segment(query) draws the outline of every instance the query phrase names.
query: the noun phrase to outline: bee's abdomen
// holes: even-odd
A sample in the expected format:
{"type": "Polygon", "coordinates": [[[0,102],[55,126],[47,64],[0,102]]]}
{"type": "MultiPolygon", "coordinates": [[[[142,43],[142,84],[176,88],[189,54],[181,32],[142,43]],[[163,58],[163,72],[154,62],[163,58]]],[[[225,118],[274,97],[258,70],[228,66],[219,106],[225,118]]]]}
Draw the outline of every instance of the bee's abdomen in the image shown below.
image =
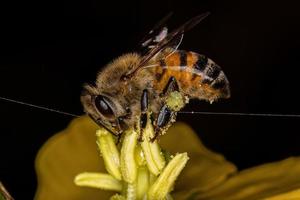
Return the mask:
{"type": "Polygon", "coordinates": [[[193,97],[203,98],[218,97],[229,97],[230,94],[229,89],[229,84],[226,77],[224,73],[219,66],[210,59],[203,55],[199,54],[193,52],[180,50],[175,52],[164,59],[160,60],[159,67],[156,68],[156,85],[157,89],[162,89],[167,83],[170,77],[175,77],[179,84],[181,89],[186,93],[193,97]],[[198,97],[207,95],[211,97],[198,97]]]}
{"type": "Polygon", "coordinates": [[[163,89],[164,87],[167,83],[170,77],[175,77],[178,82],[180,82],[181,87],[186,87],[190,84],[189,83],[192,78],[192,74],[187,70],[188,68],[192,69],[193,64],[195,63],[197,58],[190,52],[183,51],[181,50],[182,51],[177,51],[166,57],[166,58],[159,61],[159,66],[156,67],[156,80],[157,82],[156,87],[159,89],[163,89]]]}
{"type": "Polygon", "coordinates": [[[208,58],[204,55],[197,54],[198,59],[196,63],[194,65],[195,70],[194,77],[200,76],[201,77],[200,82],[200,87],[203,87],[212,92],[216,92],[219,97],[228,98],[230,97],[230,93],[229,84],[228,80],[220,66],[215,63],[215,62],[208,58]]]}

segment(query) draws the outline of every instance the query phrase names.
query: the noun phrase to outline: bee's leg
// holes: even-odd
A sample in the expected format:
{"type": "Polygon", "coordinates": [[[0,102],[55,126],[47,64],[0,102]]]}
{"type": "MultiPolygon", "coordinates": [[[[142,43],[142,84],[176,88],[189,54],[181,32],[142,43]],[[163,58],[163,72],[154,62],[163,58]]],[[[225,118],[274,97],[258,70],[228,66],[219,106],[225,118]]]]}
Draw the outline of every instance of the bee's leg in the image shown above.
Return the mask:
{"type": "Polygon", "coordinates": [[[148,116],[147,117],[148,113],[147,115],[148,107],[148,90],[146,89],[144,89],[142,94],[141,101],[141,108],[140,125],[140,132],[139,139],[137,140],[142,141],[143,137],[143,132],[147,124],[148,116]]]}
{"type": "Polygon", "coordinates": [[[172,76],[168,81],[167,85],[164,88],[161,94],[159,95],[162,97],[166,96],[167,95],[171,92],[175,91],[179,91],[179,89],[176,78],[172,76]]]}
{"type": "MultiPolygon", "coordinates": [[[[156,118],[155,134],[153,138],[151,138],[151,141],[155,141],[156,138],[160,135],[162,131],[166,130],[169,126],[171,121],[174,121],[176,117],[176,112],[173,111],[168,105],[164,104],[161,108],[158,115],[157,120],[156,118]]],[[[171,92],[178,91],[179,91],[179,88],[175,77],[171,76],[167,84],[160,95],[162,98],[168,96],[171,92]]]]}
{"type": "Polygon", "coordinates": [[[155,134],[153,138],[151,138],[152,143],[159,135],[160,135],[164,128],[166,128],[175,116],[175,114],[167,105],[163,105],[159,112],[156,122],[155,130],[155,134]]]}

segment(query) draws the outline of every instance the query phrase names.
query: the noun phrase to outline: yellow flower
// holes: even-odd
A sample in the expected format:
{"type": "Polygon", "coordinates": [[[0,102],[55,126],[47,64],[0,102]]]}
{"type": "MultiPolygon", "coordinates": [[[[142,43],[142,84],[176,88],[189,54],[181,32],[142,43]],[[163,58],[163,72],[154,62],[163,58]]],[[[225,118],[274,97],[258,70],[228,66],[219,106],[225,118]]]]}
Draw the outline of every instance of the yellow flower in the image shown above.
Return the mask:
{"type": "MultiPolygon", "coordinates": [[[[161,137],[160,146],[175,155],[178,152],[187,152],[190,159],[177,180],[174,191],[172,194],[175,200],[191,199],[200,200],[254,200],[258,199],[273,200],[292,200],[300,199],[300,158],[294,157],[278,162],[263,165],[238,172],[233,164],[225,160],[223,156],[209,150],[204,146],[191,128],[185,124],[181,123],[177,123],[169,129],[167,134],[161,137]]],[[[35,198],[37,200],[76,200],[87,199],[91,200],[108,199],[116,192],[106,191],[83,187],[76,186],[73,181],[76,175],[85,171],[96,172],[106,172],[103,161],[99,156],[97,149],[96,138],[95,134],[98,126],[87,117],[85,116],[73,120],[69,126],[63,131],[55,135],[43,146],[38,154],[36,161],[36,169],[38,177],[38,187],[35,198]]]]}

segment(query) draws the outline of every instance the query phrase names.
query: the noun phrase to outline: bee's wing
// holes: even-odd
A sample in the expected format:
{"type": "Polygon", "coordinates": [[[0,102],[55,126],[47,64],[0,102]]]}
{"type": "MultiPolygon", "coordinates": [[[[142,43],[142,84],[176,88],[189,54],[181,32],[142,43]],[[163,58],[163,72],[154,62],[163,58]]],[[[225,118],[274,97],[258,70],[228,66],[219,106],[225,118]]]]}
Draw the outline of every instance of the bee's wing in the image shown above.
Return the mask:
{"type": "Polygon", "coordinates": [[[178,28],[173,31],[167,35],[164,39],[159,42],[143,56],[139,64],[136,68],[130,71],[130,72],[125,76],[130,78],[151,59],[158,53],[163,50],[171,46],[172,47],[176,41],[181,40],[184,33],[192,28],[205,18],[211,13],[207,12],[206,12],[191,19],[178,28]]]}
{"type": "Polygon", "coordinates": [[[173,14],[173,12],[171,12],[169,13],[157,23],[154,26],[144,37],[138,44],[138,48],[141,53],[143,54],[147,53],[147,51],[157,45],[157,43],[158,43],[166,37],[168,33],[168,28],[166,24],[167,22],[173,14]]]}

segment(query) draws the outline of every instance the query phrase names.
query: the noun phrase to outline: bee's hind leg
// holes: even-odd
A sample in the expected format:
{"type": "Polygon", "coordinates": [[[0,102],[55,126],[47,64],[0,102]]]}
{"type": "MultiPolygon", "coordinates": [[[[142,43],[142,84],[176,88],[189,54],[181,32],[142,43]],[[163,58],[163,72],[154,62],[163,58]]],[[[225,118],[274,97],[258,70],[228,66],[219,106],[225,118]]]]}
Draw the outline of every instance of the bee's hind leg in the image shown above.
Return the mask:
{"type": "MultiPolygon", "coordinates": [[[[175,121],[176,115],[176,111],[175,111],[167,104],[166,100],[165,100],[158,114],[155,124],[155,134],[153,138],[151,138],[151,141],[155,141],[159,135],[161,135],[162,132],[167,130],[173,121],[175,121]]],[[[169,80],[167,84],[160,95],[161,98],[167,98],[169,94],[175,91],[179,92],[179,89],[176,78],[172,76],[169,80]]]]}
{"type": "Polygon", "coordinates": [[[179,91],[179,87],[176,79],[174,76],[171,76],[168,81],[167,85],[164,88],[161,94],[160,95],[161,97],[165,97],[166,96],[170,93],[175,91],[179,91]]]}
{"type": "Polygon", "coordinates": [[[148,116],[148,102],[149,98],[148,91],[147,89],[144,89],[141,97],[141,108],[140,125],[140,132],[138,140],[141,141],[143,140],[143,132],[147,124],[148,116]]]}

